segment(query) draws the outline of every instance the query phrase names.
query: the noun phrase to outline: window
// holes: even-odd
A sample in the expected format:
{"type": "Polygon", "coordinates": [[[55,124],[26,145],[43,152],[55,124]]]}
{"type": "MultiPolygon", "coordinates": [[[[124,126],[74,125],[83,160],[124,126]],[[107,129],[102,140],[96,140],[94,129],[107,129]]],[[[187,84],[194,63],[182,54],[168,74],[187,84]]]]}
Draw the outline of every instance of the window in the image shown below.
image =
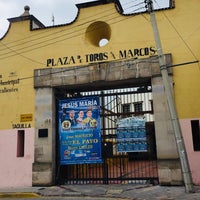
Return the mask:
{"type": "Polygon", "coordinates": [[[141,102],[138,102],[134,103],[134,111],[137,112],[142,112],[143,110],[143,103],[141,102]]]}
{"type": "Polygon", "coordinates": [[[130,104],[123,104],[122,107],[122,112],[125,113],[129,113],[130,111],[130,104]]]}
{"type": "MultiPolygon", "coordinates": [[[[109,43],[109,41],[111,37],[111,30],[110,26],[106,22],[100,21],[96,21],[89,25],[86,31],[85,36],[88,41],[93,45],[97,47],[102,47],[109,43]]],[[[91,61],[95,61],[95,59],[102,59],[100,58],[104,55],[99,54],[93,57],[89,57],[86,59],[89,59],[91,61]]]]}
{"type": "Polygon", "coordinates": [[[130,104],[124,104],[123,103],[122,108],[123,117],[129,117],[130,109],[130,104]]]}
{"type": "Polygon", "coordinates": [[[150,100],[151,109],[152,113],[154,111],[153,104],[153,100],[150,100]]]}
{"type": "Polygon", "coordinates": [[[25,135],[24,130],[18,130],[17,139],[17,157],[24,157],[24,153],[25,139],[25,135]]]}
{"type": "Polygon", "coordinates": [[[194,151],[200,151],[200,133],[199,120],[191,120],[192,137],[193,141],[193,147],[194,151]]]}

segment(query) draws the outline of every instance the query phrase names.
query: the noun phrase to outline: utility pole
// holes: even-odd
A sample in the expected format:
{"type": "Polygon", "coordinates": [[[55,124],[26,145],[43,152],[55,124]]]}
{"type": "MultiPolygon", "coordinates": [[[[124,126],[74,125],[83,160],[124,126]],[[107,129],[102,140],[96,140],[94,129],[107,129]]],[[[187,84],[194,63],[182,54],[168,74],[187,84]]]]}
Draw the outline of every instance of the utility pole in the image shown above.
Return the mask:
{"type": "Polygon", "coordinates": [[[150,15],[151,22],[154,34],[154,39],[155,39],[158,56],[160,68],[164,86],[165,92],[167,99],[170,115],[173,129],[177,146],[178,152],[180,159],[181,166],[185,187],[185,189],[187,193],[192,192],[194,192],[191,175],[187,156],[185,147],[179,122],[174,99],[171,85],[170,84],[167,68],[166,61],[162,51],[162,48],[159,33],[157,26],[157,24],[155,14],[153,10],[153,4],[152,0],[145,0],[146,5],[147,3],[147,8],[150,15]]]}

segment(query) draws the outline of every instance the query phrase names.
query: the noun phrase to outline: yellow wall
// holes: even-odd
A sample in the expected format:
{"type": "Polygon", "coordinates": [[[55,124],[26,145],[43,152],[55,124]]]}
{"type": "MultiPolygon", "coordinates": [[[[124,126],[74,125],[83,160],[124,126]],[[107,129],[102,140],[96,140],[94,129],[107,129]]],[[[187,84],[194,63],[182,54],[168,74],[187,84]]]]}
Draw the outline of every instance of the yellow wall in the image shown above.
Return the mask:
{"type": "MultiPolygon", "coordinates": [[[[30,35],[28,27],[29,27],[28,21],[23,21],[25,22],[14,23],[11,27],[10,31],[5,38],[1,40],[0,45],[0,64],[1,68],[0,73],[0,102],[1,100],[0,109],[0,129],[12,129],[15,125],[20,123],[20,116],[23,114],[32,114],[32,119],[34,116],[34,97],[33,82],[33,78],[31,78],[20,80],[27,77],[33,76],[33,71],[35,64],[28,59],[24,53],[21,53],[23,46],[25,46],[21,44],[25,41],[23,39],[25,35],[30,35]],[[5,88],[12,91],[9,92],[3,92],[5,88]]],[[[21,124],[25,124],[32,127],[34,126],[34,120],[26,122],[21,122],[21,124]]]]}
{"type": "MultiPolygon", "coordinates": [[[[52,66],[50,62],[48,67],[58,67],[79,66],[94,62],[92,58],[99,54],[104,59],[99,61],[107,62],[114,60],[121,59],[120,51],[128,53],[126,58],[132,58],[133,49],[148,48],[155,49],[155,44],[149,14],[144,14],[133,16],[122,16],[116,10],[113,3],[86,8],[82,8],[75,22],[67,25],[47,28],[38,30],[30,31],[30,24],[29,20],[11,23],[10,29],[5,37],[0,41],[0,81],[19,80],[15,85],[10,84],[4,85],[0,84],[0,92],[5,87],[10,89],[17,88],[18,92],[12,92],[0,93],[0,129],[12,129],[14,124],[30,124],[34,127],[34,106],[33,70],[40,68],[47,68],[47,62],[54,61],[54,65],[58,64],[58,66],[52,66]],[[94,39],[90,32],[86,33],[87,28],[93,23],[100,21],[107,23],[110,28],[110,32],[102,33],[109,37],[109,42],[106,46],[100,47],[92,44],[94,39]],[[33,120],[25,122],[20,122],[20,114],[33,114],[33,120]]],[[[175,9],[156,12],[157,21],[160,33],[164,53],[171,53],[173,58],[173,64],[183,63],[189,61],[193,61],[200,58],[200,28],[199,24],[200,16],[200,4],[199,0],[176,0],[175,9]]],[[[174,68],[174,82],[175,96],[178,112],[180,118],[194,118],[200,116],[200,66],[193,64],[174,68]]],[[[137,56],[140,58],[148,57],[153,51],[148,56],[137,56]]]]}

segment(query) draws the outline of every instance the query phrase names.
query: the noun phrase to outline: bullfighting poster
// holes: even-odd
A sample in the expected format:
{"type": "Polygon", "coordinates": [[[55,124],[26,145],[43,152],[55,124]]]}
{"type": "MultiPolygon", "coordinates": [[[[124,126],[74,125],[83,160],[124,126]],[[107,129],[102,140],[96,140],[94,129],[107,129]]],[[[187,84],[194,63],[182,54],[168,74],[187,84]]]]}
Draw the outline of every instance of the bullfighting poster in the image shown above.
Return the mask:
{"type": "Polygon", "coordinates": [[[58,115],[59,123],[59,134],[60,156],[60,165],[76,164],[93,163],[98,163],[102,162],[101,149],[101,136],[100,113],[100,106],[99,97],[93,96],[88,97],[78,98],[72,98],[59,101],[58,109],[59,111],[58,115]]]}

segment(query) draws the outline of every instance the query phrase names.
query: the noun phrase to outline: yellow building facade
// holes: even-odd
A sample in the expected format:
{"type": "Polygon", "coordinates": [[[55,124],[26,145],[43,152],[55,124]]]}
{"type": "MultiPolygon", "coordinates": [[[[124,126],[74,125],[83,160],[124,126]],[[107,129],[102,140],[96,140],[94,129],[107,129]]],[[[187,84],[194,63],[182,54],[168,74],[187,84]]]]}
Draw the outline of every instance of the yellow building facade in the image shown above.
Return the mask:
{"type": "MultiPolygon", "coordinates": [[[[153,99],[158,171],[158,177],[160,184],[182,184],[181,170],[175,141],[169,115],[157,58],[157,52],[149,14],[145,12],[138,14],[124,14],[120,2],[116,1],[96,1],[88,3],[78,4],[78,13],[76,19],[71,23],[49,27],[45,27],[38,19],[29,13],[29,7],[25,6],[25,11],[21,16],[9,19],[10,25],[8,30],[0,42],[0,128],[0,157],[1,167],[0,174],[3,178],[0,182],[0,187],[15,186],[23,186],[47,184],[55,184],[58,169],[57,162],[57,122],[56,103],[59,90],[63,95],[65,91],[74,92],[125,87],[131,85],[140,86],[145,82],[151,81],[153,99]],[[107,44],[102,46],[98,43],[105,39],[107,44]],[[40,131],[47,136],[39,137],[40,131]]],[[[186,147],[193,183],[200,184],[200,173],[198,169],[200,150],[199,126],[200,114],[200,66],[197,62],[200,58],[200,29],[199,25],[200,15],[199,11],[200,5],[198,0],[176,0],[170,3],[169,8],[155,12],[164,54],[170,67],[169,74],[174,93],[174,97],[182,132],[186,147]]]]}

